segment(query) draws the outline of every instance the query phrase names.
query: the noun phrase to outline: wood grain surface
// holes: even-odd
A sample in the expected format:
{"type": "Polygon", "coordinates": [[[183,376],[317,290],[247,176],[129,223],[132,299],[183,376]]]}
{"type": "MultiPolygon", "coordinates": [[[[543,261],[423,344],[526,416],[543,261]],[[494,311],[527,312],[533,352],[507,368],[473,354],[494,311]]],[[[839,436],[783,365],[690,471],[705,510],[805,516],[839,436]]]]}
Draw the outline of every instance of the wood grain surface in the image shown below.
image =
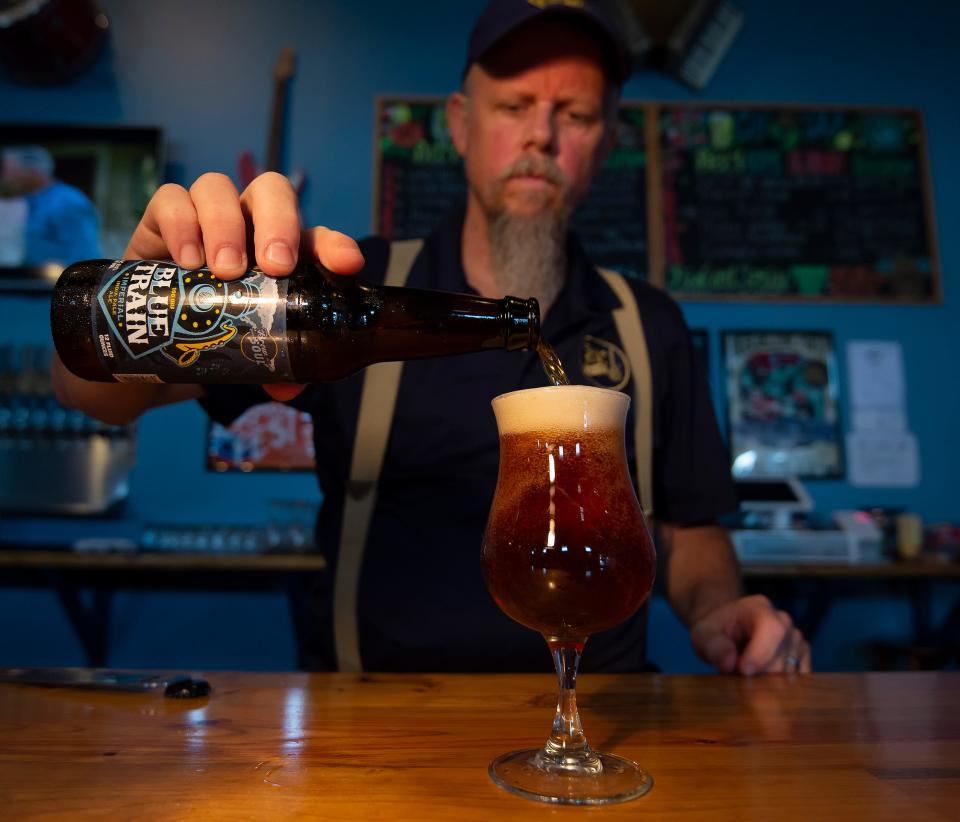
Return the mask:
{"type": "Polygon", "coordinates": [[[638,675],[586,675],[581,678],[581,714],[592,746],[637,759],[654,775],[650,794],[627,804],[597,808],[554,807],[514,797],[493,786],[485,772],[490,759],[504,751],[542,743],[548,732],[555,700],[552,675],[428,675],[246,674],[207,673],[215,692],[206,700],[178,701],[159,696],[0,684],[0,819],[166,819],[497,820],[554,818],[724,820],[943,820],[960,818],[960,673],[823,674],[757,678],[638,675]]]}

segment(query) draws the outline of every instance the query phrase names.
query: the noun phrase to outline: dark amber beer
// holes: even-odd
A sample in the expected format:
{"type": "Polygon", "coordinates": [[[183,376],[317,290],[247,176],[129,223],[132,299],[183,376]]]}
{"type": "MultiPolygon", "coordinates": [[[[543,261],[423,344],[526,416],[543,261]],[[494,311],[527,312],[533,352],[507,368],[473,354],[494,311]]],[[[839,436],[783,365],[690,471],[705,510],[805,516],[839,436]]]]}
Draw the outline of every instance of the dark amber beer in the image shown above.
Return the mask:
{"type": "Polygon", "coordinates": [[[339,379],[375,362],[414,359],[495,349],[536,349],[540,339],[538,301],[507,297],[499,301],[474,295],[372,285],[355,277],[335,275],[314,262],[302,261],[289,278],[272,278],[255,268],[236,281],[219,280],[207,268],[184,269],[166,260],[92,260],[68,266],[56,284],[51,307],[51,326],[57,351],[69,371],[88,380],[127,382],[236,383],[306,382],[339,379]]]}
{"type": "Polygon", "coordinates": [[[513,619],[553,639],[579,640],[619,624],[637,610],[650,592],[655,572],[655,558],[652,543],[629,476],[624,445],[624,421],[629,398],[618,392],[581,386],[563,386],[505,394],[493,402],[501,437],[498,483],[482,546],[482,567],[488,589],[500,608],[513,619]]]}

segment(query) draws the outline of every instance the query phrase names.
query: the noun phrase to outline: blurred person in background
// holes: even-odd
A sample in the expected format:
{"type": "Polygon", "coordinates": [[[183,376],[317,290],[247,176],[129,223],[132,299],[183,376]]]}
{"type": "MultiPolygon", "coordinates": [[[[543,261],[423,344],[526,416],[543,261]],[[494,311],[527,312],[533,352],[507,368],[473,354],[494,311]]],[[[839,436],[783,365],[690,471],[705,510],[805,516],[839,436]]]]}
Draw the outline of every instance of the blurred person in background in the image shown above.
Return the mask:
{"type": "Polygon", "coordinates": [[[35,266],[53,262],[63,264],[100,257],[99,218],[94,204],[81,190],[54,177],[54,160],[49,151],[39,145],[3,147],[0,174],[0,263],[10,266],[35,266]]]}

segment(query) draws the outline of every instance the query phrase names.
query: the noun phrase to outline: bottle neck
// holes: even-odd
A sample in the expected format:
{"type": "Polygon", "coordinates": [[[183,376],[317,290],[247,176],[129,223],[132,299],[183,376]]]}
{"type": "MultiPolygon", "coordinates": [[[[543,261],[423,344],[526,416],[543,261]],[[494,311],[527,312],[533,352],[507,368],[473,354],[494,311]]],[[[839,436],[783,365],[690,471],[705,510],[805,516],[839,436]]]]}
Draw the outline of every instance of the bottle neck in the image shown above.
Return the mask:
{"type": "Polygon", "coordinates": [[[318,266],[316,270],[297,271],[287,302],[287,327],[297,335],[302,348],[316,352],[332,343],[350,360],[367,365],[378,361],[416,359],[500,348],[509,351],[526,348],[535,349],[540,340],[540,315],[537,301],[508,297],[498,300],[471,294],[372,285],[356,278],[334,275],[318,266]]]}
{"type": "Polygon", "coordinates": [[[540,313],[538,301],[534,298],[524,299],[508,296],[501,301],[503,305],[503,320],[505,339],[504,347],[508,350],[531,349],[536,349],[540,340],[540,313]]]}
{"type": "Polygon", "coordinates": [[[540,337],[539,312],[536,300],[524,300],[514,297],[492,299],[475,295],[392,287],[371,287],[358,283],[357,289],[364,293],[364,320],[369,322],[369,342],[376,347],[387,346],[396,359],[411,359],[420,356],[446,355],[493,349],[519,350],[536,348],[540,337]]]}
{"type": "Polygon", "coordinates": [[[510,297],[498,300],[476,295],[372,285],[356,278],[335,275],[320,269],[298,273],[288,296],[287,311],[288,330],[294,333],[299,359],[310,364],[306,367],[318,378],[334,378],[379,361],[407,360],[499,349],[513,350],[536,347],[540,337],[539,312],[536,301],[510,297]],[[335,363],[329,363],[330,345],[335,345],[340,354],[335,363]]]}

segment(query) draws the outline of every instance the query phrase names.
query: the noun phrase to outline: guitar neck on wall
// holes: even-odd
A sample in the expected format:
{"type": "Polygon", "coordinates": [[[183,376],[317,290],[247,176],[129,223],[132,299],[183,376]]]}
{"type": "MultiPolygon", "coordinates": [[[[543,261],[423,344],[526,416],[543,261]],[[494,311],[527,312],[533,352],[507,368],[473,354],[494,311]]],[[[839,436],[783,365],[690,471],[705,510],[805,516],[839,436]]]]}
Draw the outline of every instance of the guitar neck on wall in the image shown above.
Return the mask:
{"type": "MultiPolygon", "coordinates": [[[[287,113],[289,86],[295,72],[296,56],[293,48],[288,46],[282,49],[273,72],[273,88],[267,139],[267,149],[263,165],[257,164],[251,151],[244,151],[238,159],[237,168],[241,190],[246,188],[257,175],[265,171],[283,172],[283,147],[286,137],[287,113]]],[[[301,193],[306,180],[304,171],[298,168],[287,175],[297,194],[301,193]]]]}

